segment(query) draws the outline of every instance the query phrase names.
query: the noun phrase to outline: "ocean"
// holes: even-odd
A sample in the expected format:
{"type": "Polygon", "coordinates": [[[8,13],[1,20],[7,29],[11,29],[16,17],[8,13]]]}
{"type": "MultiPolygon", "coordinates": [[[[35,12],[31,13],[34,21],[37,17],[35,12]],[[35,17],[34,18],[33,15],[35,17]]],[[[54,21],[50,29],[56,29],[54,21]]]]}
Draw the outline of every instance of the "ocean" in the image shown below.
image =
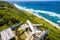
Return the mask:
{"type": "Polygon", "coordinates": [[[17,1],[12,2],[10,2],[16,4],[21,7],[28,10],[29,11],[30,11],[35,14],[39,14],[38,15],[43,17],[59,25],[60,27],[60,1],[18,1],[16,2],[17,1]]]}

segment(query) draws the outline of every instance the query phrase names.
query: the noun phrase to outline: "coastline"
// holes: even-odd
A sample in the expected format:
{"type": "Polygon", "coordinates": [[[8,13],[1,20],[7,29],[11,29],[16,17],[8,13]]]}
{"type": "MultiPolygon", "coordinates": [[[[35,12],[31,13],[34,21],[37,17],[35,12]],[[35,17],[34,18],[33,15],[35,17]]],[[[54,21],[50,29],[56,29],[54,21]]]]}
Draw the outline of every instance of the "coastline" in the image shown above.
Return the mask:
{"type": "MultiPolygon", "coordinates": [[[[33,13],[29,11],[29,12],[38,17],[44,20],[52,25],[57,28],[60,29],[59,25],[55,23],[54,23],[47,19],[43,17],[33,13]]],[[[27,11],[27,10],[26,9],[26,11],[27,11]]]]}
{"type": "Polygon", "coordinates": [[[24,11],[29,12],[34,15],[40,18],[41,18],[52,25],[57,28],[60,29],[59,25],[55,23],[54,23],[47,19],[43,17],[38,15],[39,14],[35,14],[30,11],[26,10],[25,6],[24,8],[22,7],[20,7],[15,4],[14,4],[17,8],[24,11]]]}
{"type": "Polygon", "coordinates": [[[40,18],[41,18],[52,25],[57,28],[60,29],[59,25],[50,21],[47,19],[36,14],[33,15],[35,15],[40,18]]]}

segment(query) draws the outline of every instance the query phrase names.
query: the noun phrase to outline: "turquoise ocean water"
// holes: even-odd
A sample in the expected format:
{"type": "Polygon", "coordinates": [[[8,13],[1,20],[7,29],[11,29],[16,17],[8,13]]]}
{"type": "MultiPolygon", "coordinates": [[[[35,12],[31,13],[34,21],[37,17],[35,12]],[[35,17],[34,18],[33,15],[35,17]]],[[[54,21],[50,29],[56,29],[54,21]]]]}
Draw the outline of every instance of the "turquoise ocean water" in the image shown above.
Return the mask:
{"type": "Polygon", "coordinates": [[[51,2],[43,1],[32,1],[34,2],[31,1],[27,2],[29,1],[26,2],[20,1],[15,2],[15,1],[11,3],[13,3],[26,8],[26,9],[35,10],[31,12],[35,13],[39,14],[38,15],[43,17],[59,25],[60,27],[60,1],[49,1],[51,2]]]}

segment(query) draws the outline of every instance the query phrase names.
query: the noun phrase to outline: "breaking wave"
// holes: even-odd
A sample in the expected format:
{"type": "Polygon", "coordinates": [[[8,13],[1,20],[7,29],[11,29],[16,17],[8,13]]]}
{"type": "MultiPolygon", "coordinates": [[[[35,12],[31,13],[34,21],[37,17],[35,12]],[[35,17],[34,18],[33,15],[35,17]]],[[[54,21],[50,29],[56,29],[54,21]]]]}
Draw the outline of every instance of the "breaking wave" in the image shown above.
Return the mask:
{"type": "Polygon", "coordinates": [[[21,10],[25,10],[29,12],[31,12],[35,14],[41,13],[47,15],[54,17],[57,17],[59,20],[59,21],[56,22],[59,23],[60,23],[60,18],[60,14],[58,14],[54,12],[47,11],[39,10],[30,9],[25,7],[19,6],[21,5],[14,4],[17,8],[21,10]]]}
{"type": "Polygon", "coordinates": [[[56,22],[60,23],[60,19],[59,21],[56,22]]]}

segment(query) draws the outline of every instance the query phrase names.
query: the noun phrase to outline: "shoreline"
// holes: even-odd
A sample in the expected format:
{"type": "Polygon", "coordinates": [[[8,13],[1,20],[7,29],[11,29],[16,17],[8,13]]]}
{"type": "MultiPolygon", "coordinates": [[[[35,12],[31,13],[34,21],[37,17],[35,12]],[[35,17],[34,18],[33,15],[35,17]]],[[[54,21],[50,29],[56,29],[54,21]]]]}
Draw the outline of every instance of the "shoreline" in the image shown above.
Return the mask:
{"type": "Polygon", "coordinates": [[[54,23],[47,19],[43,17],[38,15],[39,14],[35,14],[32,12],[27,10],[26,8],[20,7],[18,5],[14,4],[18,9],[28,12],[40,18],[41,18],[52,25],[57,28],[60,29],[59,25],[55,23],[54,23]]]}
{"type": "Polygon", "coordinates": [[[52,25],[57,28],[60,29],[59,25],[55,23],[54,23],[47,19],[36,14],[33,14],[36,16],[43,19],[44,20],[52,25]]]}
{"type": "Polygon", "coordinates": [[[28,12],[29,12],[34,15],[44,20],[52,25],[57,28],[60,29],[59,25],[55,23],[54,23],[47,19],[43,17],[38,15],[26,10],[28,12]]]}

